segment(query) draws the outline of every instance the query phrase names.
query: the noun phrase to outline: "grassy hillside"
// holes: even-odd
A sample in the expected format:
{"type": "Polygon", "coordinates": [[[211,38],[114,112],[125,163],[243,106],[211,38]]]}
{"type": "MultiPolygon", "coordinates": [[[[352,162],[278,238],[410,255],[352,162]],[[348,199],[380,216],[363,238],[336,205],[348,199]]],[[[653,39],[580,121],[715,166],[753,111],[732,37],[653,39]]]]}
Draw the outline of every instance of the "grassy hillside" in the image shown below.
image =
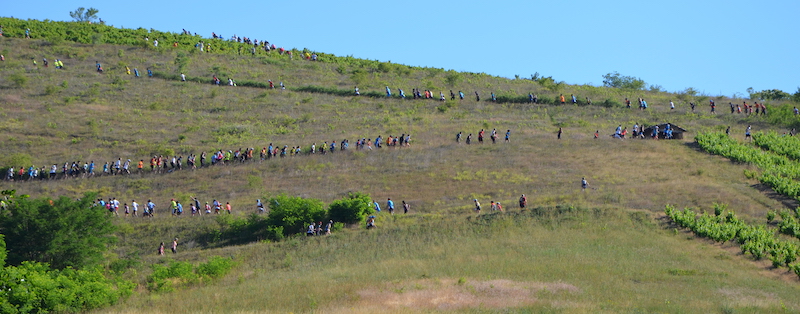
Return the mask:
{"type": "MultiPolygon", "coordinates": [[[[236,43],[218,52],[202,53],[190,46],[195,37],[157,33],[180,41],[179,47],[147,45],[143,38],[153,31],[105,29],[103,40],[92,40],[93,26],[79,25],[79,37],[0,38],[0,87],[0,167],[41,166],[77,161],[146,160],[155,154],[170,156],[253,147],[257,151],[269,145],[309,148],[311,144],[349,139],[352,147],[346,152],[297,156],[171,172],[39,181],[0,181],[0,190],[11,189],[35,196],[77,196],[89,190],[127,202],[153,200],[161,213],[152,219],[120,217],[117,245],[108,260],[129,262],[125,276],[143,284],[152,264],[166,261],[153,253],[159,243],[181,238],[179,260],[198,262],[217,255],[230,256],[238,263],[232,274],[217,282],[167,294],[148,293],[146,289],[120,306],[103,312],[271,311],[282,312],[409,311],[458,310],[486,312],[503,308],[573,312],[797,311],[797,276],[739,254],[736,247],[700,241],[659,219],[665,204],[709,210],[715,202],[726,203],[748,221],[763,223],[766,211],[798,206],[794,200],[780,197],[744,174],[755,167],[704,154],[690,139],[699,132],[731,128],[733,137],[743,138],[745,126],[781,132],[798,121],[787,110],[788,103],[767,103],[771,112],[762,116],[730,115],[725,97],[661,93],[559,84],[551,80],[522,80],[321,55],[319,63],[272,53],[239,54],[236,43]],[[259,242],[242,245],[211,239],[209,233],[231,227],[228,218],[165,216],[169,199],[232,202],[237,219],[255,211],[255,200],[283,193],[331,202],[353,191],[367,192],[384,207],[387,198],[411,203],[411,215],[378,214],[378,231],[352,225],[328,238],[292,238],[276,243],[259,242]],[[615,127],[671,122],[690,131],[684,140],[664,141],[609,138],[615,127]],[[355,150],[356,139],[411,133],[411,146],[355,150]],[[448,101],[383,98],[383,87],[402,88],[410,99],[412,87],[447,94],[448,101]],[[501,134],[499,144],[456,144],[454,134],[496,130],[501,134]],[[472,199],[501,202],[510,213],[472,215],[472,199]],[[644,111],[622,107],[622,99],[644,97],[651,107],[644,111]],[[578,105],[551,104],[559,94],[574,94],[583,101],[578,105]],[[537,210],[517,212],[516,200],[523,193],[537,210]],[[211,76],[236,79],[240,87],[213,86],[211,76]],[[42,58],[64,60],[65,69],[43,68],[42,58]],[[528,93],[536,93],[546,104],[525,104],[528,93]],[[286,90],[264,88],[269,80],[286,83],[286,90]],[[465,92],[465,100],[449,100],[449,90],[465,92]],[[716,100],[718,114],[709,114],[708,99],[716,100]],[[125,66],[140,70],[142,78],[126,74],[125,66]],[[592,188],[581,191],[580,178],[586,176],[592,188]],[[502,143],[504,131],[511,130],[511,142],[502,143]],[[357,84],[363,96],[348,95],[357,84]],[[104,73],[95,72],[95,62],[103,63],[104,73]],[[497,93],[499,102],[487,101],[491,92],[497,93]],[[688,107],[690,100],[699,104],[695,112],[688,107]],[[555,138],[558,128],[565,130],[561,140],[555,138]],[[668,101],[675,100],[677,108],[670,111],[668,101]],[[155,78],[147,77],[146,68],[154,70],[155,78]],[[184,72],[189,82],[176,79],[184,72]]],[[[0,19],[7,34],[15,34],[8,19],[0,19]]]]}

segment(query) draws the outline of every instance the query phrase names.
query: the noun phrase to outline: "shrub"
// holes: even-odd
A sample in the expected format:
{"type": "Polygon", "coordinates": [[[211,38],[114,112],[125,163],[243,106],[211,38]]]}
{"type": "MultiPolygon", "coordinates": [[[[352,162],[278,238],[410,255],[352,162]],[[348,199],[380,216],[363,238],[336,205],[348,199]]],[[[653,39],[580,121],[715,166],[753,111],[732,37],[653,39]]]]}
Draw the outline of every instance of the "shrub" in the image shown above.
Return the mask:
{"type": "Polygon", "coordinates": [[[232,258],[226,258],[218,256],[215,256],[210,258],[208,262],[198,265],[197,270],[197,274],[202,277],[208,278],[215,279],[219,278],[229,273],[233,266],[232,258]]]}
{"type": "Polygon", "coordinates": [[[336,200],[331,203],[328,210],[329,218],[337,222],[352,223],[356,223],[360,222],[372,211],[371,204],[371,197],[367,194],[356,192],[351,192],[345,197],[339,200],[336,200]]]}
{"type": "Polygon", "coordinates": [[[88,193],[76,201],[64,196],[56,200],[19,198],[14,200],[0,215],[0,228],[6,238],[9,255],[8,262],[12,265],[18,265],[25,261],[36,261],[48,263],[54,268],[81,267],[94,265],[103,260],[103,255],[107,250],[107,245],[113,243],[115,239],[112,234],[116,228],[112,223],[110,217],[102,210],[91,208],[96,194],[88,193]]]}
{"type": "Polygon", "coordinates": [[[285,195],[280,195],[267,200],[271,210],[267,220],[268,225],[276,227],[281,227],[284,235],[287,235],[302,232],[309,223],[323,220],[327,215],[326,211],[322,202],[316,199],[309,199],[298,197],[292,197],[285,195]]]}
{"type": "Polygon", "coordinates": [[[0,291],[0,313],[12,313],[83,312],[93,309],[115,304],[121,299],[131,295],[135,286],[132,282],[121,280],[115,280],[104,277],[100,269],[77,270],[69,268],[62,270],[51,270],[46,263],[25,262],[18,266],[7,266],[0,273],[0,287],[5,288],[0,291]]]}
{"type": "Polygon", "coordinates": [[[170,261],[167,266],[157,264],[151,265],[152,272],[146,279],[148,289],[152,291],[161,292],[168,292],[173,291],[176,287],[192,283],[197,282],[199,278],[195,272],[192,264],[187,262],[175,261],[170,261]]]}

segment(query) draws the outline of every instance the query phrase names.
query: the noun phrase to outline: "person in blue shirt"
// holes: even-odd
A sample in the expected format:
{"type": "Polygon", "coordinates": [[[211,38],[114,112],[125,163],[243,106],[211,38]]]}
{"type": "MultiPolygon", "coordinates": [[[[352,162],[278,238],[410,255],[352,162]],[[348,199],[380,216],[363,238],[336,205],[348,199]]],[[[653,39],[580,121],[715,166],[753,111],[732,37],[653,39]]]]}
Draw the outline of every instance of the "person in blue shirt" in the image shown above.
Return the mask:
{"type": "Polygon", "coordinates": [[[572,103],[575,104],[577,103],[577,100],[575,95],[573,94],[571,95],[572,101],[572,103]]]}
{"type": "Polygon", "coordinates": [[[390,199],[392,198],[388,198],[387,203],[387,207],[391,215],[392,213],[393,215],[394,207],[394,202],[390,199]]]}
{"type": "Polygon", "coordinates": [[[389,87],[387,86],[385,87],[386,91],[387,97],[391,97],[391,91],[389,87]]]}
{"type": "Polygon", "coordinates": [[[496,102],[496,97],[495,93],[492,92],[491,95],[491,100],[494,102],[496,102]]]}
{"type": "Polygon", "coordinates": [[[135,77],[140,77],[140,76],[139,72],[137,68],[134,68],[134,71],[135,77]]]}
{"type": "Polygon", "coordinates": [[[464,99],[464,95],[462,91],[459,91],[459,96],[460,100],[463,100],[464,99]]]}
{"type": "Polygon", "coordinates": [[[399,94],[401,98],[405,98],[405,95],[403,90],[401,89],[399,89],[399,94]]]}
{"type": "Polygon", "coordinates": [[[147,72],[149,77],[153,77],[153,73],[151,69],[149,68],[147,68],[147,72]]]}
{"type": "Polygon", "coordinates": [[[380,212],[381,210],[381,209],[378,202],[373,200],[373,205],[376,212],[380,212]]]}

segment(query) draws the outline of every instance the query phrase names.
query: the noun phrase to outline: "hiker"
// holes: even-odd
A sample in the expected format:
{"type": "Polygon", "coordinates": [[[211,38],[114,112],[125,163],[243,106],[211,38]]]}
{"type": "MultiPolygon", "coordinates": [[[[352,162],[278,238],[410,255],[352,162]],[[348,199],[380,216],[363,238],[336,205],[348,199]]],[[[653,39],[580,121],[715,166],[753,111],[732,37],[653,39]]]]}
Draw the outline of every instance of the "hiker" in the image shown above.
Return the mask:
{"type": "Polygon", "coordinates": [[[527,197],[523,193],[519,199],[519,205],[521,209],[526,207],[527,205],[527,197]]]}
{"type": "Polygon", "coordinates": [[[359,96],[360,95],[359,88],[356,86],[355,85],[354,90],[355,96],[359,96]]]}
{"type": "Polygon", "coordinates": [[[478,139],[479,143],[483,143],[484,134],[484,130],[482,129],[481,129],[478,134],[478,139]]]}
{"type": "Polygon", "coordinates": [[[386,89],[386,93],[387,97],[391,97],[391,91],[389,87],[387,86],[384,88],[386,89]]]}
{"type": "Polygon", "coordinates": [[[228,214],[229,214],[233,213],[231,211],[231,206],[229,202],[226,202],[226,206],[225,207],[228,214]]]}
{"type": "Polygon", "coordinates": [[[390,199],[392,198],[388,198],[387,202],[387,206],[389,213],[393,215],[394,207],[394,202],[390,199]]]}
{"type": "Polygon", "coordinates": [[[563,132],[562,128],[560,127],[557,133],[557,139],[559,139],[560,141],[561,137],[561,136],[563,132]]]}
{"type": "Polygon", "coordinates": [[[260,199],[257,199],[257,204],[256,204],[258,212],[261,213],[263,213],[265,211],[264,206],[260,199]]]}
{"type": "Polygon", "coordinates": [[[507,142],[510,142],[510,129],[508,130],[507,131],[505,135],[505,140],[503,141],[507,142]]]}
{"type": "Polygon", "coordinates": [[[730,126],[728,126],[725,131],[726,135],[728,135],[729,137],[730,133],[730,126]]]}
{"type": "Polygon", "coordinates": [[[466,143],[467,145],[471,144],[472,136],[472,134],[469,134],[466,139],[466,143]]]}
{"type": "Polygon", "coordinates": [[[366,222],[366,226],[368,230],[369,229],[376,228],[375,221],[375,216],[369,216],[366,222]]]}
{"type": "Polygon", "coordinates": [[[164,248],[165,250],[164,244],[165,243],[161,242],[159,247],[157,251],[158,254],[162,256],[164,255],[164,248]]]}
{"type": "Polygon", "coordinates": [[[133,217],[137,216],[138,208],[139,204],[134,200],[133,199],[131,203],[132,211],[132,215],[133,217]]]}
{"type": "Polygon", "coordinates": [[[560,101],[562,105],[565,104],[565,98],[563,94],[560,94],[560,101]]]}
{"type": "Polygon", "coordinates": [[[456,135],[456,139],[457,143],[460,143],[462,136],[462,132],[460,132],[456,135]]]}
{"type": "Polygon", "coordinates": [[[475,209],[474,209],[479,215],[481,208],[479,201],[476,199],[472,200],[474,201],[475,209]]]}
{"type": "Polygon", "coordinates": [[[716,114],[715,107],[716,109],[716,107],[715,103],[713,99],[709,100],[710,104],[709,104],[711,108],[711,114],[716,114]]]}
{"type": "Polygon", "coordinates": [[[476,101],[478,102],[480,101],[480,97],[477,90],[476,92],[475,90],[476,101]]]}
{"type": "Polygon", "coordinates": [[[381,209],[378,202],[374,200],[373,201],[373,207],[376,212],[381,212],[381,209]]]}
{"type": "Polygon", "coordinates": [[[589,186],[588,182],[585,178],[584,176],[581,181],[581,186],[583,191],[585,191],[589,186]]]}
{"type": "Polygon", "coordinates": [[[315,233],[315,224],[312,222],[311,222],[308,227],[307,232],[306,231],[307,236],[313,236],[315,233]]]}
{"type": "Polygon", "coordinates": [[[174,238],[174,240],[173,240],[171,249],[174,255],[175,254],[177,253],[177,247],[178,243],[177,242],[178,238],[174,238]]]}
{"type": "Polygon", "coordinates": [[[746,141],[748,139],[752,140],[751,133],[751,125],[747,125],[749,126],[746,129],[745,133],[745,137],[746,141]]]}
{"type": "Polygon", "coordinates": [[[497,211],[497,207],[496,203],[492,200],[491,202],[490,200],[490,207],[491,211],[497,211]]]}
{"type": "Polygon", "coordinates": [[[571,94],[572,105],[573,104],[577,104],[577,99],[575,95],[573,94],[571,94]]]}
{"type": "Polygon", "coordinates": [[[406,203],[403,199],[402,203],[403,205],[404,214],[407,214],[410,208],[410,204],[406,203]]]}
{"type": "Polygon", "coordinates": [[[186,81],[186,77],[184,73],[182,73],[180,74],[181,80],[181,81],[185,82],[186,81]]]}

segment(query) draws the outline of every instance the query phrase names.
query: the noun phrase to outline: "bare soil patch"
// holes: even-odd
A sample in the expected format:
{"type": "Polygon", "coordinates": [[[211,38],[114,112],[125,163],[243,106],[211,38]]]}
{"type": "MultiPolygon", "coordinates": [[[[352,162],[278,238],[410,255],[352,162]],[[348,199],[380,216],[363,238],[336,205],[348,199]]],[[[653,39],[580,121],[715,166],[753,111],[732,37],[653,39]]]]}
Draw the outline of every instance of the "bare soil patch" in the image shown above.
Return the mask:
{"type": "Polygon", "coordinates": [[[568,283],[558,282],[545,283],[539,282],[523,282],[503,279],[482,281],[472,280],[436,279],[422,279],[413,281],[387,284],[381,287],[376,287],[358,291],[359,299],[353,304],[330,311],[335,313],[370,312],[400,312],[440,310],[444,311],[471,308],[495,309],[504,308],[515,308],[535,304],[538,300],[536,296],[540,292],[545,291],[550,294],[565,293],[578,293],[580,289],[568,283]]]}

